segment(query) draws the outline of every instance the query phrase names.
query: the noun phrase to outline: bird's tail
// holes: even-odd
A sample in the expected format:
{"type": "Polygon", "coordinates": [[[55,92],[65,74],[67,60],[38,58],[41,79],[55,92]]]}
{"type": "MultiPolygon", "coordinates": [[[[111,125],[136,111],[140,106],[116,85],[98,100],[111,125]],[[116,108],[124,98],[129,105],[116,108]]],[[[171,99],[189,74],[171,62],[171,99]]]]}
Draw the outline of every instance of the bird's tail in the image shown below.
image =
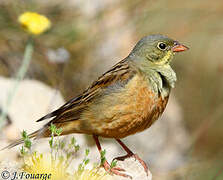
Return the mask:
{"type": "MultiPolygon", "coordinates": [[[[64,122],[59,122],[61,123],[53,124],[58,128],[63,128],[61,135],[64,135],[72,133],[83,133],[83,132],[79,130],[79,121],[67,121],[65,125],[64,122]]],[[[48,123],[38,130],[28,135],[28,136],[31,140],[32,138],[37,139],[46,137],[50,137],[51,136],[51,132],[49,128],[51,124],[51,122],[48,123]]],[[[0,151],[3,150],[10,148],[12,148],[24,142],[25,141],[21,138],[13,142],[7,146],[1,149],[0,150],[0,151]]]]}
{"type": "MultiPolygon", "coordinates": [[[[13,148],[14,147],[18,145],[23,143],[24,141],[22,138],[17,140],[16,140],[7,146],[1,149],[0,151],[7,149],[13,148]]],[[[43,128],[42,128],[38,130],[28,135],[28,136],[30,139],[35,138],[35,139],[40,138],[41,138],[41,133],[42,135],[43,128]]]]}

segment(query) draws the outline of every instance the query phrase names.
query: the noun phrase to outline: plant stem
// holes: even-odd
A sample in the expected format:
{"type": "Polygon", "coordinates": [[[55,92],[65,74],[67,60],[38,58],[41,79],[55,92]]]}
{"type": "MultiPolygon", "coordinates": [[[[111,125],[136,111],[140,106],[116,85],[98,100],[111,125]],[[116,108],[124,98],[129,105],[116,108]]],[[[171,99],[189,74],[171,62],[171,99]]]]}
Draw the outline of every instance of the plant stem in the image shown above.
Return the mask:
{"type": "Polygon", "coordinates": [[[3,107],[3,110],[1,114],[0,115],[0,129],[2,128],[8,112],[9,106],[10,106],[15,95],[18,89],[19,85],[21,81],[24,77],[28,69],[31,59],[34,47],[33,42],[33,41],[32,37],[30,37],[27,43],[25,50],[23,59],[22,64],[20,67],[16,76],[14,84],[11,90],[9,91],[6,102],[5,107],[3,107]]]}

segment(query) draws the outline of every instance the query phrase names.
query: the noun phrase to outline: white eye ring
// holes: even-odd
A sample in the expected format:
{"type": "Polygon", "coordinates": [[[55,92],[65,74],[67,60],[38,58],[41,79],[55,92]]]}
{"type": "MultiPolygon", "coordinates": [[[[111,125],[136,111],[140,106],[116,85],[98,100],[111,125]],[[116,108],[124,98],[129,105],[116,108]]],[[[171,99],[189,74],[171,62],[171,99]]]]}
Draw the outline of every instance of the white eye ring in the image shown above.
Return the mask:
{"type": "Polygon", "coordinates": [[[163,42],[159,42],[157,46],[159,49],[163,51],[167,49],[167,45],[163,42]]]}

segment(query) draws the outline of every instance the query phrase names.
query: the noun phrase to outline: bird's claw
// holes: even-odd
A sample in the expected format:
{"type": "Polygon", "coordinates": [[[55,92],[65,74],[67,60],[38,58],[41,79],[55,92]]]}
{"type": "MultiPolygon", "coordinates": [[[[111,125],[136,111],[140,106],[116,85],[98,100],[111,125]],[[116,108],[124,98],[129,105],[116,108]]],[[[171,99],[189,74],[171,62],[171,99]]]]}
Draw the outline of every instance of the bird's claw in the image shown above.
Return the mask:
{"type": "Polygon", "coordinates": [[[113,175],[113,174],[124,177],[132,179],[132,177],[126,174],[120,172],[120,171],[124,172],[125,170],[121,168],[117,167],[110,168],[112,167],[110,165],[106,160],[103,165],[104,168],[107,173],[108,171],[108,173],[113,175]]]}

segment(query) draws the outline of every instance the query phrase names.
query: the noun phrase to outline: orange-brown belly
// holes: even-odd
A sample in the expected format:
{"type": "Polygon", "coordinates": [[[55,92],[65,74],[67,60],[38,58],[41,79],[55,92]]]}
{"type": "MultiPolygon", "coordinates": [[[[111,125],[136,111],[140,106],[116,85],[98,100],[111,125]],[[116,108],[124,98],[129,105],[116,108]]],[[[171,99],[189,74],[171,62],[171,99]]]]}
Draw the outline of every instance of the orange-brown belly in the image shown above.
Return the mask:
{"type": "Polygon", "coordinates": [[[157,120],[164,110],[168,100],[168,97],[163,99],[152,91],[149,87],[148,82],[143,79],[142,77],[136,76],[121,91],[106,95],[97,102],[88,107],[90,108],[84,112],[80,121],[80,129],[85,133],[92,134],[96,134],[100,136],[114,138],[122,138],[127,136],[144,130],[149,127],[157,120]]]}

